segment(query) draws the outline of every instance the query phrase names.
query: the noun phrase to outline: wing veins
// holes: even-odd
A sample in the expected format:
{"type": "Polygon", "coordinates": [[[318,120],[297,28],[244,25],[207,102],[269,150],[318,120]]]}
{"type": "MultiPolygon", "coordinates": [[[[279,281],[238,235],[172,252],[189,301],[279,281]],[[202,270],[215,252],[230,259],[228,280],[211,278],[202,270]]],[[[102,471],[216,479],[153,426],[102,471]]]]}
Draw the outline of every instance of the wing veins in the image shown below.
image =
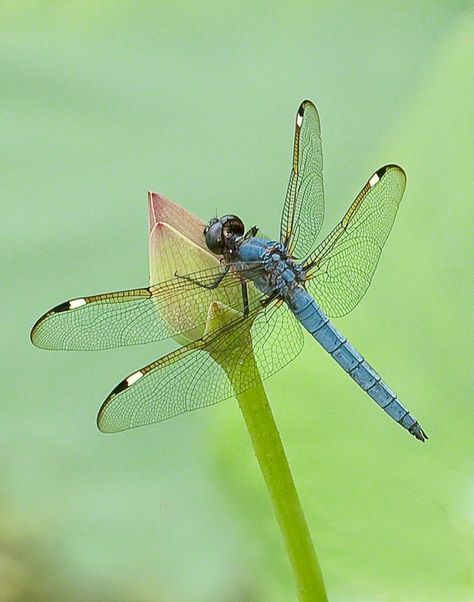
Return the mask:
{"type": "MultiPolygon", "coordinates": [[[[227,275],[216,289],[212,290],[202,288],[186,280],[175,278],[150,287],[83,297],[84,303],[77,307],[70,306],[71,302],[64,303],[43,315],[32,329],[31,338],[35,345],[50,349],[102,349],[150,342],[178,335],[204,326],[207,320],[207,304],[216,299],[236,311],[242,310],[241,295],[241,274],[233,272],[227,275]]],[[[195,273],[203,284],[212,284],[221,270],[217,267],[195,273]]],[[[254,273],[259,271],[260,264],[252,261],[251,267],[254,273]]],[[[255,289],[252,284],[250,289],[255,297],[255,289]]]]}
{"type": "Polygon", "coordinates": [[[405,188],[406,177],[402,169],[395,165],[387,165],[376,172],[364,186],[339,223],[306,260],[303,265],[307,275],[309,289],[330,317],[339,317],[351,311],[359,302],[369,286],[380,258],[381,252],[391,229],[405,188]]]}

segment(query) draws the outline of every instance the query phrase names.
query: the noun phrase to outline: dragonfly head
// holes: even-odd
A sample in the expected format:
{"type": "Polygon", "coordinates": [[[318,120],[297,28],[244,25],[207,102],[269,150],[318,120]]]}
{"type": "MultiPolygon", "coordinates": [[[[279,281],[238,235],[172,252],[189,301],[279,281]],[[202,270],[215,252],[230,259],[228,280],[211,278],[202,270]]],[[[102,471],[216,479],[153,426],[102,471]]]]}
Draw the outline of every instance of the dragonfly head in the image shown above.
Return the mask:
{"type": "Polygon", "coordinates": [[[244,234],[245,230],[244,225],[241,219],[235,215],[229,214],[218,219],[213,217],[204,230],[205,241],[207,246],[211,252],[218,255],[222,255],[231,246],[234,239],[244,234]]]}

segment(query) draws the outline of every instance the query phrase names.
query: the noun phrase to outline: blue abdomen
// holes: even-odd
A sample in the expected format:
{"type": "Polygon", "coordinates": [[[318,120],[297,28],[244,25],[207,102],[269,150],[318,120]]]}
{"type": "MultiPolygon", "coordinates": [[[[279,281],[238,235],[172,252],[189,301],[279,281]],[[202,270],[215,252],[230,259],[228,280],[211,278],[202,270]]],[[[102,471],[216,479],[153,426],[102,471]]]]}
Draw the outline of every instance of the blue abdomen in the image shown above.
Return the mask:
{"type": "Polygon", "coordinates": [[[289,305],[295,315],[306,329],[351,377],[385,412],[417,438],[424,441],[427,437],[423,430],[416,420],[399,401],[396,395],[384,382],[375,370],[333,325],[310,294],[300,287],[293,289],[291,296],[288,300],[289,305]]]}

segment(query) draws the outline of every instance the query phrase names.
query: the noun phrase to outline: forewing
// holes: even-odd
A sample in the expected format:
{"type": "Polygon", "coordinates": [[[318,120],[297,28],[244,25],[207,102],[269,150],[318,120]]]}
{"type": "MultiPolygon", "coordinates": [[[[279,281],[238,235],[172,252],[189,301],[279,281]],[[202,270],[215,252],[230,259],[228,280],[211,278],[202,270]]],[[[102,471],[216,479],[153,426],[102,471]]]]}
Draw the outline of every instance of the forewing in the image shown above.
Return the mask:
{"type": "Polygon", "coordinates": [[[315,106],[311,101],[307,100],[300,105],[296,117],[293,153],[293,161],[288,188],[281,221],[281,241],[296,258],[304,259],[315,246],[315,241],[323,223],[324,213],[323,165],[319,115],[315,106]]]}
{"type": "Polygon", "coordinates": [[[286,306],[278,305],[262,308],[257,300],[247,319],[237,318],[218,330],[163,357],[130,376],[119,384],[104,402],[98,414],[97,423],[102,432],[116,432],[161,421],[182,413],[212,405],[248,389],[276,372],[297,356],[304,344],[300,324],[286,306]]]}
{"type": "Polygon", "coordinates": [[[400,167],[395,165],[386,165],[373,174],[338,225],[306,260],[303,267],[307,270],[307,288],[330,317],[337,317],[347,314],[359,303],[369,286],[377,265],[382,249],[392,227],[406,184],[406,175],[400,167]]]}
{"type": "MultiPolygon", "coordinates": [[[[202,335],[206,323],[209,305],[213,301],[218,301],[234,311],[243,312],[240,278],[229,271],[217,288],[210,290],[184,279],[176,277],[162,283],[145,288],[101,294],[72,300],[55,307],[40,318],[32,329],[31,340],[38,347],[53,350],[101,350],[116,347],[148,343],[181,334],[189,341],[202,335]]],[[[192,278],[203,284],[211,285],[222,272],[222,268],[218,266],[192,274],[192,278]]],[[[247,282],[250,299],[259,294],[252,283],[247,282]]]]}

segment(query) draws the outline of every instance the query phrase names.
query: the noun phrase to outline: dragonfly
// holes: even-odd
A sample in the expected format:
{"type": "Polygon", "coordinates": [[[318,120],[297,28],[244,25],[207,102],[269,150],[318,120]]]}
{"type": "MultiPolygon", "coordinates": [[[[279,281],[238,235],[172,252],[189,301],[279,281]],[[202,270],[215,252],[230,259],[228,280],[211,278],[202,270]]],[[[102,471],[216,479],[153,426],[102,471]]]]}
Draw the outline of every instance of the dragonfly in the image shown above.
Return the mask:
{"type": "Polygon", "coordinates": [[[320,121],[317,109],[311,101],[305,99],[296,114],[291,172],[282,214],[278,241],[260,237],[256,225],[246,231],[241,218],[232,214],[210,220],[202,234],[207,247],[219,260],[214,267],[189,274],[176,274],[170,279],[142,288],[76,298],[60,304],[43,315],[32,328],[31,340],[37,347],[54,350],[99,350],[153,342],[193,331],[199,333],[190,342],[131,374],[117,385],[102,404],[97,417],[98,428],[104,432],[115,432],[150,424],[236,396],[277,372],[295,358],[304,346],[304,328],[383,411],[420,441],[428,439],[425,431],[372,366],[329,320],[343,316],[356,307],[369,287],[383,247],[391,229],[406,186],[406,175],[401,167],[391,164],[381,167],[367,181],[341,220],[327,237],[317,243],[324,216],[323,166],[320,121]],[[212,307],[218,307],[221,319],[216,321],[212,307]]]}

